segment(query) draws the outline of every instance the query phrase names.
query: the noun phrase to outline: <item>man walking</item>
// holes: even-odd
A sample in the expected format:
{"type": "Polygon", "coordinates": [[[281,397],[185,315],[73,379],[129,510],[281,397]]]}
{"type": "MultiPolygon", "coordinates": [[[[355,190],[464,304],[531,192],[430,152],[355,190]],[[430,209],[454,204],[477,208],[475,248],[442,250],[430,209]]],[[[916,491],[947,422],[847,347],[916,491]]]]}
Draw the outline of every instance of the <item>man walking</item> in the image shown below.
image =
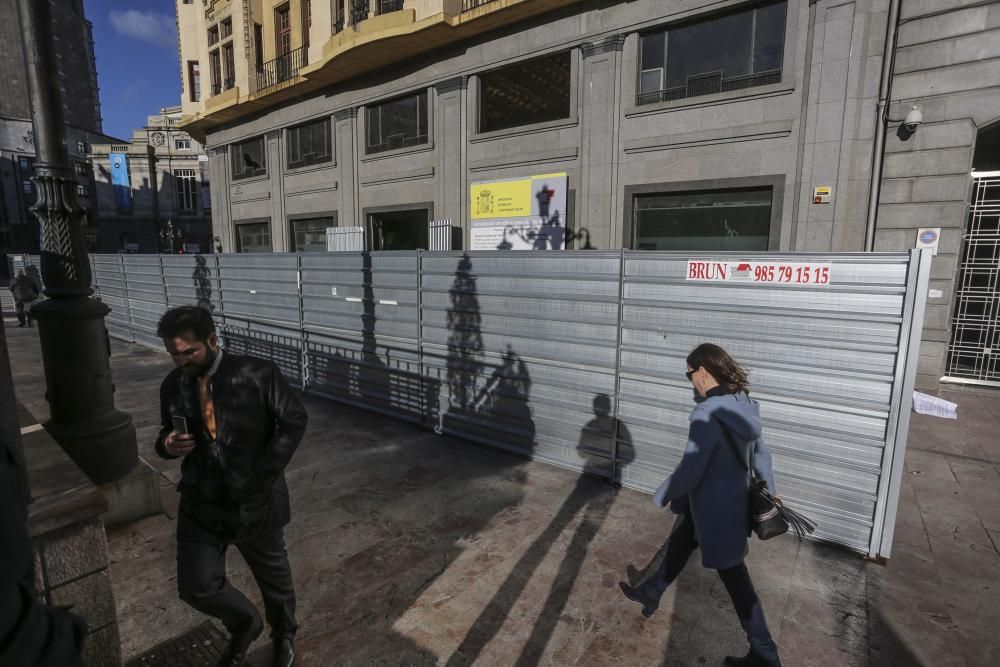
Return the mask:
{"type": "Polygon", "coordinates": [[[274,363],[222,352],[209,310],[191,305],[169,309],[159,322],[158,333],[177,367],[162,382],[160,394],[162,428],[156,443],[156,452],[163,458],[185,457],[178,490],[181,494],[177,523],[177,578],[180,598],[197,610],[220,619],[230,633],[230,643],[218,665],[228,667],[242,666],[250,647],[264,627],[256,607],[226,579],[225,557],[228,546],[233,545],[241,552],[260,589],[274,646],[272,666],[288,667],[294,663],[295,594],[282,532],[290,517],[289,495],[283,472],[304,434],[308,414],[274,363]]]}
{"type": "Polygon", "coordinates": [[[16,315],[19,322],[19,327],[32,327],[31,308],[32,303],[38,298],[39,292],[37,287],[32,279],[25,274],[23,269],[18,269],[16,277],[9,288],[12,293],[15,304],[16,315]]]}

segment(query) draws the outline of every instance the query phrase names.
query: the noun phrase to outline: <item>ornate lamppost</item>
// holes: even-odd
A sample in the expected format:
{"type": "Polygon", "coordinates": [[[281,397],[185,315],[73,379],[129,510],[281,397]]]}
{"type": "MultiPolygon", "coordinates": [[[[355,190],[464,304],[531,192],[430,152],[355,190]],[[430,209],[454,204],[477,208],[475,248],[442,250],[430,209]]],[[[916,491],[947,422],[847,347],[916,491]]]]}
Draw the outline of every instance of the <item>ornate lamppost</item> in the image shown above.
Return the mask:
{"type": "Polygon", "coordinates": [[[32,315],[38,322],[51,418],[44,427],[96,485],[124,478],[138,463],[136,435],[131,416],[115,409],[109,359],[110,348],[104,318],[111,309],[92,298],[91,271],[82,227],[86,211],[76,203],[76,184],[66,148],[49,1],[18,0],[21,28],[25,43],[27,76],[31,100],[37,158],[34,181],[38,198],[31,209],[41,224],[41,270],[47,299],[32,309],[32,315]]]}
{"type": "Polygon", "coordinates": [[[174,255],[175,251],[174,246],[175,241],[182,241],[183,235],[180,229],[174,229],[172,218],[167,221],[165,226],[160,231],[161,246],[165,248],[169,247],[169,253],[174,255]]]}

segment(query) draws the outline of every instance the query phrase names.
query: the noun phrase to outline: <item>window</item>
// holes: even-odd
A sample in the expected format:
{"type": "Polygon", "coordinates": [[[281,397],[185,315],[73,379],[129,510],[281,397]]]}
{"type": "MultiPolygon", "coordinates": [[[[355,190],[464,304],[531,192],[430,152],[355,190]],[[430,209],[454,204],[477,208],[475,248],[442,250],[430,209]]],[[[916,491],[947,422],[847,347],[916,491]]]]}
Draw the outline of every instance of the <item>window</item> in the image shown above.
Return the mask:
{"type": "Polygon", "coordinates": [[[367,153],[371,154],[398,148],[420,145],[428,142],[427,95],[426,90],[416,94],[367,107],[367,153]]]}
{"type": "Polygon", "coordinates": [[[174,142],[176,150],[191,150],[191,140],[188,138],[176,138],[174,142]]]}
{"type": "Polygon", "coordinates": [[[270,225],[266,222],[259,223],[244,223],[236,225],[236,232],[237,252],[244,253],[258,253],[262,252],[269,253],[272,251],[270,232],[270,225]]]}
{"type": "Polygon", "coordinates": [[[234,87],[235,83],[235,74],[234,51],[233,45],[231,42],[222,46],[222,54],[224,70],[223,90],[227,90],[234,87]]]}
{"type": "MultiPolygon", "coordinates": [[[[22,192],[26,195],[33,196],[35,192],[34,185],[32,180],[34,159],[22,156],[18,158],[18,168],[22,192]]],[[[34,202],[29,200],[29,204],[34,202]]]]}
{"type": "Polygon", "coordinates": [[[634,202],[634,229],[633,248],[653,250],[740,251],[767,250],[770,231],[772,192],[771,188],[636,195],[634,202]]]}
{"type": "Polygon", "coordinates": [[[323,252],[327,251],[326,234],[326,228],[335,226],[334,217],[322,217],[318,218],[291,220],[292,252],[323,252]]]}
{"type": "Polygon", "coordinates": [[[232,161],[233,179],[239,179],[262,175],[266,175],[266,165],[264,136],[232,145],[231,150],[232,161]]]}
{"type": "Polygon", "coordinates": [[[566,52],[560,54],[515,65],[480,75],[480,108],[479,131],[486,132],[570,117],[571,79],[571,54],[566,52]]]}
{"type": "Polygon", "coordinates": [[[76,195],[83,197],[89,197],[89,187],[79,183],[76,187],[76,195]]]}
{"type": "Polygon", "coordinates": [[[221,35],[221,39],[225,39],[232,36],[232,22],[231,18],[227,18],[220,23],[221,35]]]}
{"type": "Polygon", "coordinates": [[[288,168],[293,168],[332,161],[330,121],[328,117],[315,122],[291,128],[287,131],[288,157],[288,168]]]}
{"type": "Polygon", "coordinates": [[[191,169],[178,169],[174,171],[178,201],[178,210],[184,212],[192,212],[196,210],[196,200],[198,188],[197,176],[195,170],[191,169]]]}
{"type": "Polygon", "coordinates": [[[288,3],[275,9],[275,19],[276,53],[277,56],[285,55],[291,51],[291,29],[289,9],[288,3]]]}
{"type": "Polygon", "coordinates": [[[77,140],[77,148],[78,154],[82,155],[86,154],[88,150],[88,146],[87,142],[82,140],[77,140]]]}
{"type": "Polygon", "coordinates": [[[672,100],[780,82],[783,58],[786,2],[779,2],[642,36],[640,40],[640,68],[638,104],[672,100]]]}
{"type": "Polygon", "coordinates": [[[305,35],[304,44],[308,45],[308,30],[311,26],[311,0],[303,0],[303,24],[305,28],[305,35]]]}
{"type": "Polygon", "coordinates": [[[193,0],[183,0],[183,4],[193,4],[193,0]]]}
{"type": "Polygon", "coordinates": [[[254,24],[254,41],[255,57],[256,71],[259,72],[263,71],[263,65],[264,61],[263,56],[263,39],[262,24],[254,24]]]}
{"type": "Polygon", "coordinates": [[[208,45],[213,46],[219,42],[219,30],[218,26],[214,26],[208,29],[208,45]]]}
{"type": "Polygon", "coordinates": [[[218,49],[210,53],[210,59],[212,86],[212,94],[217,95],[222,91],[222,80],[221,59],[219,50],[218,49]]]}
{"type": "Polygon", "coordinates": [[[191,102],[196,102],[200,101],[201,94],[200,71],[199,63],[196,61],[188,61],[189,98],[191,102]]]}
{"type": "Polygon", "coordinates": [[[74,161],[74,165],[75,173],[79,176],[85,177],[89,175],[89,171],[87,163],[82,162],[78,161],[74,161]]]}

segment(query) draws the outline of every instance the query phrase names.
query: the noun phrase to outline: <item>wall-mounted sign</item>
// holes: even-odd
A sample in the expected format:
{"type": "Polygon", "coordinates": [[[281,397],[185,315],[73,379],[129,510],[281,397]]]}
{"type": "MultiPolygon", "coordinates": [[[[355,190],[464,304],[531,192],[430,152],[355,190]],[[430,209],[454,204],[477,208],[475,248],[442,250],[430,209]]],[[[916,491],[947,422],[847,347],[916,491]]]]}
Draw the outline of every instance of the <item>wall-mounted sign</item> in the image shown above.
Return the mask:
{"type": "Polygon", "coordinates": [[[832,192],[832,188],[827,186],[814,187],[814,191],[813,204],[827,204],[831,203],[832,192]]]}
{"type": "Polygon", "coordinates": [[[472,183],[470,187],[470,250],[529,250],[564,249],[566,234],[567,173],[557,173],[534,176],[522,179],[472,183]]]}
{"type": "Polygon", "coordinates": [[[941,232],[941,228],[919,228],[917,234],[916,248],[928,248],[932,249],[932,254],[936,255],[938,250],[941,232]]]}
{"type": "Polygon", "coordinates": [[[832,268],[831,264],[819,263],[805,263],[699,260],[688,260],[687,264],[686,279],[692,281],[741,283],[760,283],[784,285],[799,285],[824,286],[830,284],[832,268]]]}

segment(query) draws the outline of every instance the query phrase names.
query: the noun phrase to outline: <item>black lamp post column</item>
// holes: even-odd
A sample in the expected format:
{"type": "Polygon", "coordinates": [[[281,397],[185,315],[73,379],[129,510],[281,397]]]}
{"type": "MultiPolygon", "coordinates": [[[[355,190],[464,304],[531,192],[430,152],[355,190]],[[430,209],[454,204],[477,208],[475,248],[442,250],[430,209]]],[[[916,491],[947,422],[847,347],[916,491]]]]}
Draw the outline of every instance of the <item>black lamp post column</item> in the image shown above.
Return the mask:
{"type": "Polygon", "coordinates": [[[76,203],[76,184],[65,144],[64,125],[52,34],[49,0],[17,0],[25,47],[37,156],[34,181],[38,198],[32,209],[41,226],[41,270],[47,299],[32,309],[32,315],[38,322],[51,418],[44,426],[95,484],[103,484],[125,477],[138,463],[135,429],[130,416],[114,408],[107,333],[103,319],[111,310],[104,304],[91,298],[91,273],[82,227],[86,211],[76,203]]]}

